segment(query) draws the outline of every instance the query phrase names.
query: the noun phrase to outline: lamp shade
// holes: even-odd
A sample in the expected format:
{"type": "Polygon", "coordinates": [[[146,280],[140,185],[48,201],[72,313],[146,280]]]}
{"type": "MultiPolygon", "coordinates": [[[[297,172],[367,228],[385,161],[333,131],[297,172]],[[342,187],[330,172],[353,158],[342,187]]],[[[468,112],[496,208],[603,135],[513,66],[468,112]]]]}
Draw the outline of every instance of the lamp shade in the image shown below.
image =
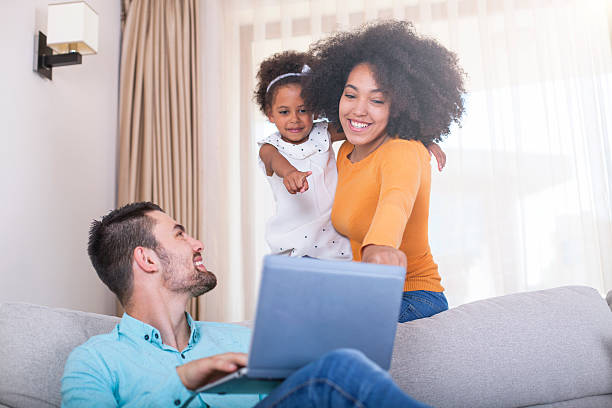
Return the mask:
{"type": "Polygon", "coordinates": [[[51,4],[48,6],[47,45],[57,53],[67,53],[71,51],[76,51],[84,55],[97,53],[98,45],[98,15],[85,1],[77,1],[75,2],[51,4]]]}

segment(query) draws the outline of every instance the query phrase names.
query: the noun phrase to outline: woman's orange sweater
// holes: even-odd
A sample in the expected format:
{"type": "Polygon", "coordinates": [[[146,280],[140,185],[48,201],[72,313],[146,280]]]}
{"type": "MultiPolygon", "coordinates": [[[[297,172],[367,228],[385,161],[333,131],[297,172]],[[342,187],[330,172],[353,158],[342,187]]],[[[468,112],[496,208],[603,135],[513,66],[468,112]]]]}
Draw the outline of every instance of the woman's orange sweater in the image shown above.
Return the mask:
{"type": "Polygon", "coordinates": [[[428,222],[431,179],[430,153],[420,141],[397,139],[391,139],[359,162],[353,163],[346,157],[352,152],[354,146],[348,142],[344,142],[339,151],[337,163],[338,171],[338,182],[332,212],[332,221],[336,230],[350,239],[354,260],[361,261],[361,248],[370,244],[391,246],[404,252],[408,258],[404,291],[425,290],[439,292],[444,290],[440,283],[441,279],[431,253],[428,238],[428,222]]]}

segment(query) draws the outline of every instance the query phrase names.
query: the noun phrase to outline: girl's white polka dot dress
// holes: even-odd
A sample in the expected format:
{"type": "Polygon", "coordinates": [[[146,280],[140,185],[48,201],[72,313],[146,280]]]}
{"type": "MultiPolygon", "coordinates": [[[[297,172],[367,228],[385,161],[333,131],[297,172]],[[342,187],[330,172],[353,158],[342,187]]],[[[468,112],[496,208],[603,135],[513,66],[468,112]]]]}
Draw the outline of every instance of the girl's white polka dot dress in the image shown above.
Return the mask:
{"type": "MultiPolygon", "coordinates": [[[[319,122],[314,124],[307,141],[297,145],[283,141],[278,132],[258,141],[258,145],[271,144],[299,171],[313,171],[307,179],[310,188],[305,193],[290,194],[286,189],[281,178],[275,174],[267,178],[272,189],[276,204],[276,213],[266,223],[266,239],[273,253],[294,256],[307,256],[324,259],[352,260],[352,253],[349,240],[334,229],[331,222],[331,212],[337,181],[337,170],[334,152],[331,146],[331,139],[327,129],[327,122],[319,122]]],[[[265,174],[265,166],[260,158],[259,163],[265,174]]]]}

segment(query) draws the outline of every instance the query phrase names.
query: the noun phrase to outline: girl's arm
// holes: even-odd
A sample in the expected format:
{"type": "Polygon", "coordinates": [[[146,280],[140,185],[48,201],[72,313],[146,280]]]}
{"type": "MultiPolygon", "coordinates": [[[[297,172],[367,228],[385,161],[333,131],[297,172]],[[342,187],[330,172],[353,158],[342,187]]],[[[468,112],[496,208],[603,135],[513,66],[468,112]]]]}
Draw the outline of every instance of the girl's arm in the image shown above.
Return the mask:
{"type": "Polygon", "coordinates": [[[331,140],[332,144],[333,142],[346,140],[346,137],[340,124],[332,122],[331,121],[328,125],[328,131],[330,135],[331,140]]]}
{"type": "Polygon", "coordinates": [[[260,149],[259,155],[265,166],[267,176],[272,176],[275,172],[279,177],[283,178],[283,183],[290,194],[302,193],[308,190],[308,182],[306,178],[313,173],[311,171],[303,172],[299,171],[283,156],[278,152],[277,148],[270,144],[263,144],[260,149]]]}
{"type": "Polygon", "coordinates": [[[438,166],[438,171],[439,169],[440,173],[445,166],[446,160],[446,155],[445,153],[437,143],[433,142],[426,146],[430,154],[434,156],[436,159],[438,166]]]}

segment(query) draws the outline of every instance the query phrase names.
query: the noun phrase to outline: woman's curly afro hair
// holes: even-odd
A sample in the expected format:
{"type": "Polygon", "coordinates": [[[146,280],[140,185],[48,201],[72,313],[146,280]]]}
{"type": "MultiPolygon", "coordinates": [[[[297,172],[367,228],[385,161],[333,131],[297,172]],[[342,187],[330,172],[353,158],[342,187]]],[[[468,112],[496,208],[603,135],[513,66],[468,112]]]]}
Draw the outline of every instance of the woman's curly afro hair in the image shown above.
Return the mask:
{"type": "Polygon", "coordinates": [[[267,114],[267,110],[271,107],[275,95],[280,86],[292,83],[301,83],[304,77],[302,76],[290,76],[282,79],[274,83],[268,93],[266,90],[269,84],[276,78],[281,75],[289,73],[300,73],[305,64],[310,66],[312,62],[309,54],[295,51],[284,51],[286,52],[277,53],[266,59],[261,63],[257,75],[257,84],[254,97],[262,113],[267,114]]]}
{"type": "Polygon", "coordinates": [[[404,21],[384,21],[365,25],[354,31],[337,33],[312,45],[310,51],[313,56],[312,74],[306,77],[303,83],[303,95],[307,105],[313,109],[314,113],[339,123],[338,108],[347,78],[354,67],[361,63],[367,63],[374,73],[376,82],[390,98],[391,103],[387,134],[410,140],[421,140],[426,146],[433,141],[439,141],[450,132],[449,126],[454,122],[459,122],[464,110],[463,98],[464,88],[463,82],[465,74],[458,64],[456,55],[432,39],[425,38],[416,34],[411,23],[404,21]]]}

